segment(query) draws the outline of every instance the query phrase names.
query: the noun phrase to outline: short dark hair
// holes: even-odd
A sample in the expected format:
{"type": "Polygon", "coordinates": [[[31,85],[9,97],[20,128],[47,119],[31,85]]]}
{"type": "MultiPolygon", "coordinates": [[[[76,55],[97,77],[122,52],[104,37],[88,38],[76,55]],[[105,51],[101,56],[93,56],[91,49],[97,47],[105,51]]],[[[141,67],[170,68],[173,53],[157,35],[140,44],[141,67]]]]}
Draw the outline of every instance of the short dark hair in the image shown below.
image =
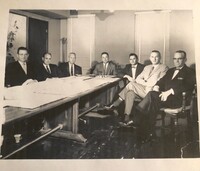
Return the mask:
{"type": "Polygon", "coordinates": [[[129,56],[130,59],[130,56],[135,56],[138,61],[138,57],[137,54],[133,53],[130,53],[129,56]]]}
{"type": "Polygon", "coordinates": [[[45,52],[44,54],[43,52],[43,57],[48,54],[48,55],[52,56],[53,55],[49,52],[45,52]]]}
{"type": "Polygon", "coordinates": [[[160,51],[156,50],[152,50],[151,54],[152,52],[153,54],[153,52],[158,54],[161,59],[161,55],[160,51]]]}
{"type": "Polygon", "coordinates": [[[76,53],[74,52],[70,52],[69,55],[71,54],[75,55],[76,58],[76,53]]]}
{"type": "Polygon", "coordinates": [[[17,50],[17,54],[19,54],[19,51],[22,50],[26,50],[29,55],[29,52],[27,48],[25,47],[19,47],[17,50]]]}
{"type": "Polygon", "coordinates": [[[182,50],[178,50],[174,53],[181,53],[185,56],[182,57],[186,58],[187,56],[186,52],[182,50]]]}
{"type": "Polygon", "coordinates": [[[102,51],[101,56],[105,54],[109,57],[109,56],[108,52],[103,52],[102,51]]]}

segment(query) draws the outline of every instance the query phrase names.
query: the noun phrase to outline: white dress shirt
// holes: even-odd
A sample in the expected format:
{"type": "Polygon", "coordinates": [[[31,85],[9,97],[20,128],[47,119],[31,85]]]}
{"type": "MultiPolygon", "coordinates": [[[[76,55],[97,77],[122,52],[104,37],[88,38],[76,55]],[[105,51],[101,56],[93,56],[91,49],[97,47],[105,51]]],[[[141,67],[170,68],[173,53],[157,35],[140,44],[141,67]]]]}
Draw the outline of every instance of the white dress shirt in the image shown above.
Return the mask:
{"type": "Polygon", "coordinates": [[[136,71],[137,65],[138,64],[132,66],[132,78],[135,79],[136,71]]]}
{"type": "Polygon", "coordinates": [[[75,75],[74,70],[74,64],[69,63],[69,71],[71,76],[75,75]],[[72,74],[71,72],[71,67],[73,72],[72,74]]]}
{"type": "Polygon", "coordinates": [[[51,69],[50,69],[49,65],[47,65],[43,63],[43,65],[47,71],[47,72],[51,73],[51,69]]]}
{"type": "Polygon", "coordinates": [[[27,66],[26,62],[22,63],[24,62],[18,61],[25,73],[26,75],[27,73],[27,66]]]}

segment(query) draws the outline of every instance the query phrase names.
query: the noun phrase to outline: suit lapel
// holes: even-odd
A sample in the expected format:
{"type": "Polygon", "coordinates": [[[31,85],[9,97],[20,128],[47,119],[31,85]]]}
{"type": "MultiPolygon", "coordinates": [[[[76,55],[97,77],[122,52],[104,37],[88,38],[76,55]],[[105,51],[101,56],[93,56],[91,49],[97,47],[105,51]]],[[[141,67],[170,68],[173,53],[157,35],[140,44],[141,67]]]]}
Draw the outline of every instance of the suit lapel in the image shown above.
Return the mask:
{"type": "Polygon", "coordinates": [[[105,72],[105,73],[107,76],[110,71],[110,63],[108,62],[107,68],[105,72]]]}
{"type": "Polygon", "coordinates": [[[18,61],[17,62],[19,70],[24,74],[24,75],[28,75],[28,71],[29,67],[28,68],[28,63],[26,63],[27,69],[27,74],[26,74],[24,70],[18,61]]]}
{"type": "MultiPolygon", "coordinates": [[[[135,77],[136,78],[139,74],[140,68],[140,64],[138,64],[136,68],[135,77]]],[[[131,74],[132,75],[132,68],[130,68],[131,74]]],[[[132,76],[132,77],[133,77],[134,76],[132,76]]]]}
{"type": "Polygon", "coordinates": [[[160,64],[155,68],[154,69],[151,73],[149,77],[153,75],[155,73],[160,69],[160,64]]]}

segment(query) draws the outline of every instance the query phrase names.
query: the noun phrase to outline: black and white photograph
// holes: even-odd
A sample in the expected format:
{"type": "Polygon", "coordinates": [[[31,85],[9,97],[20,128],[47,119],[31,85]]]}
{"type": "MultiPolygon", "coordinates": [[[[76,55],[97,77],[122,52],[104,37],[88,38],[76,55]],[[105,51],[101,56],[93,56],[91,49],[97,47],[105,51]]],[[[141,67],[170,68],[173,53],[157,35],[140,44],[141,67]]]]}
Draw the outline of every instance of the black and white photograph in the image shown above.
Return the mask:
{"type": "MultiPolygon", "coordinates": [[[[185,160],[198,161],[200,156],[199,141],[199,113],[198,84],[199,74],[198,57],[200,53],[199,33],[200,25],[200,16],[193,4],[189,7],[177,3],[160,7],[155,3],[146,7],[134,7],[134,2],[130,3],[130,6],[125,3],[114,5],[114,0],[112,4],[96,6],[80,4],[68,5],[62,2],[56,5],[44,3],[39,8],[39,3],[20,6],[16,4],[8,5],[3,21],[6,21],[1,43],[1,77],[2,98],[1,117],[0,158],[9,165],[9,161],[32,161],[36,163],[43,161],[47,163],[71,161],[76,165],[83,161],[89,162],[105,162],[112,161],[110,168],[115,166],[117,170],[128,167],[133,169],[132,161],[138,163],[154,161],[161,162],[163,167],[168,167],[163,162],[170,160],[180,167],[184,168],[181,163],[187,164],[187,168],[196,169],[195,165],[184,163],[185,160]],[[120,161],[119,169],[114,163],[120,161]]],[[[101,164],[94,164],[92,171],[101,164]]],[[[143,168],[148,170],[148,164],[143,168]]]]}

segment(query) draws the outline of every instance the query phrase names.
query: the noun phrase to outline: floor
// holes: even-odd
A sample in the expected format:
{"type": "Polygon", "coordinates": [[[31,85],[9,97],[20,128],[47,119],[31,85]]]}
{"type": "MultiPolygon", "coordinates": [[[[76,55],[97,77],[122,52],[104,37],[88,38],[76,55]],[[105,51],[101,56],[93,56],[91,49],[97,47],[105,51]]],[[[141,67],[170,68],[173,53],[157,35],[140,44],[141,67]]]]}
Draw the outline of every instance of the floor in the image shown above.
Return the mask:
{"type": "Polygon", "coordinates": [[[199,157],[198,136],[198,126],[194,123],[193,132],[193,139],[189,140],[188,136],[191,135],[187,132],[185,119],[181,119],[180,123],[178,139],[177,141],[179,145],[175,145],[173,137],[169,130],[166,130],[164,136],[163,134],[159,120],[157,121],[156,132],[156,137],[151,141],[144,143],[138,143],[137,138],[137,132],[134,128],[129,128],[119,127],[117,123],[119,117],[113,116],[105,118],[85,117],[86,123],[80,121],[79,125],[80,131],[87,139],[87,143],[79,143],[71,140],[61,139],[50,137],[46,138],[11,156],[9,159],[130,159],[137,158],[135,159],[143,158],[194,158],[199,157]]]}

